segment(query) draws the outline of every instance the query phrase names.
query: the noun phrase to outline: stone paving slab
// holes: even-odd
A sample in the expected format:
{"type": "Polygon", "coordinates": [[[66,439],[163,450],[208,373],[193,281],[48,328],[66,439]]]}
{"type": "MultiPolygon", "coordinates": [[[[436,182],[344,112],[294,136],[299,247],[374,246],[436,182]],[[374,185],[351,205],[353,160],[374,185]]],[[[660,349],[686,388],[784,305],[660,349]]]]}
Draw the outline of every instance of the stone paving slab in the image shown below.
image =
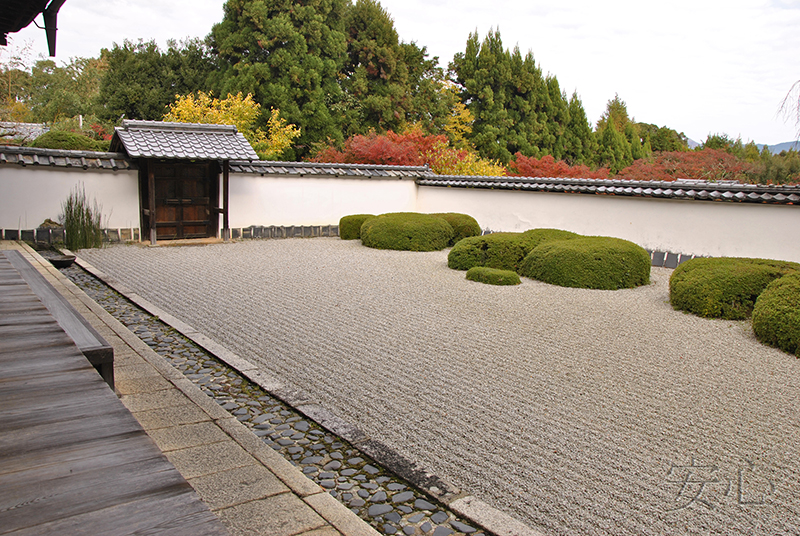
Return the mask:
{"type": "Polygon", "coordinates": [[[246,534],[271,534],[282,536],[308,534],[349,536],[374,535],[378,533],[339,503],[326,501],[307,503],[304,499],[326,494],[324,490],[302,475],[299,470],[255,438],[252,433],[211,400],[196,387],[74,285],[27,246],[5,243],[0,246],[22,249],[46,277],[112,345],[120,359],[115,369],[122,401],[181,473],[195,488],[201,498],[235,536],[246,534]]]}

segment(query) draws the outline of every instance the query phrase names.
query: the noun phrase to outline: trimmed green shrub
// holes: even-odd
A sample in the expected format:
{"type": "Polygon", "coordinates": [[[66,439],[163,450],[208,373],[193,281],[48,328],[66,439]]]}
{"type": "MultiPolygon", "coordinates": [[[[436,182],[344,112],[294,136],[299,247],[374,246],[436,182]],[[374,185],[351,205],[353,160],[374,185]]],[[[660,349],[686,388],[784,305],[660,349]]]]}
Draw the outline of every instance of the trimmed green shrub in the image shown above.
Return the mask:
{"type": "Polygon", "coordinates": [[[380,215],[365,221],[360,230],[362,244],[371,248],[416,251],[435,251],[443,249],[449,244],[454,232],[452,227],[446,221],[439,217],[427,214],[411,213],[391,213],[380,215]]]}
{"type": "Polygon", "coordinates": [[[477,221],[472,217],[468,215],[459,213],[437,213],[432,215],[437,216],[442,218],[450,224],[454,231],[454,235],[449,245],[452,246],[459,241],[464,238],[476,236],[480,236],[482,231],[477,221]]]}
{"type": "Polygon", "coordinates": [[[788,262],[763,259],[735,258],[719,257],[721,258],[697,258],[686,261],[676,268],[670,278],[670,302],[675,309],[686,311],[702,317],[738,320],[747,318],[751,313],[757,298],[772,281],[794,271],[800,271],[800,264],[788,262]]]}
{"type": "Polygon", "coordinates": [[[756,301],[752,314],[753,329],[757,339],[763,343],[774,346],[800,358],[800,272],[786,275],[771,282],[759,296],[756,301]]]}
{"type": "Polygon", "coordinates": [[[466,279],[477,282],[495,285],[517,285],[521,283],[520,277],[516,272],[508,270],[502,270],[481,266],[476,266],[469,269],[466,273],[466,279]]]}
{"type": "Polygon", "coordinates": [[[357,214],[355,215],[350,215],[342,217],[339,222],[339,235],[342,240],[349,240],[360,239],[360,233],[361,227],[366,220],[376,216],[369,214],[357,214]]]}
{"type": "Polygon", "coordinates": [[[552,284],[567,287],[612,290],[623,288],[631,288],[649,283],[650,271],[650,257],[646,250],[629,241],[610,237],[581,237],[568,240],[557,240],[543,243],[531,251],[523,261],[520,272],[524,276],[552,284]]]}
{"type": "Polygon", "coordinates": [[[70,150],[99,151],[108,151],[109,147],[109,142],[94,140],[86,136],[68,131],[56,130],[52,130],[41,135],[35,139],[31,145],[31,147],[70,150]]]}
{"type": "Polygon", "coordinates": [[[552,240],[559,240],[575,238],[581,236],[567,231],[552,229],[534,229],[520,233],[494,233],[489,235],[466,238],[456,243],[448,256],[448,266],[453,269],[462,270],[467,270],[475,266],[485,266],[498,269],[518,271],[522,261],[528,253],[540,244],[552,240]]]}

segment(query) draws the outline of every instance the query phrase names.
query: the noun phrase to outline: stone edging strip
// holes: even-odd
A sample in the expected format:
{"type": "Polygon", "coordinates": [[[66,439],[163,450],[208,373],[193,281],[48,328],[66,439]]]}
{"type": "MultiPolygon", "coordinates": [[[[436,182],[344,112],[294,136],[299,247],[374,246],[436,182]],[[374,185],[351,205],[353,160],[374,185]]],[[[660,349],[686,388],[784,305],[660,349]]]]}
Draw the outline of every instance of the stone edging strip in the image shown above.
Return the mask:
{"type": "MultiPolygon", "coordinates": [[[[312,397],[303,391],[288,388],[281,381],[262,371],[256,366],[144,298],[113,277],[103,272],[77,256],[76,264],[146,311],[182,334],[272,395],[331,432],[345,440],[386,468],[438,500],[458,514],[497,536],[545,536],[539,531],[533,529],[473,496],[463,493],[456,487],[409,460],[389,446],[370,438],[359,429],[313,401],[312,397]]],[[[316,510],[315,504],[334,503],[363,524],[361,519],[330,495],[323,493],[328,498],[317,498],[318,493],[314,494],[314,505],[309,500],[308,486],[320,489],[318,485],[301,475],[292,464],[268,447],[239,422],[232,425],[236,432],[227,432],[249,452],[282,479],[291,467],[290,482],[284,482],[316,510]],[[282,473],[278,473],[269,463],[281,466],[282,473]],[[297,481],[298,477],[307,482],[305,486],[297,481]],[[250,449],[258,450],[260,455],[253,454],[250,449]],[[276,455],[282,463],[275,461],[276,455]]],[[[174,383],[189,384],[193,392],[192,400],[205,399],[203,408],[210,407],[215,419],[223,419],[218,412],[227,413],[215,404],[190,381],[164,361],[160,360],[158,370],[174,383]]],[[[124,328],[125,334],[143,344],[133,333],[124,328]]],[[[339,529],[338,525],[320,512],[323,517],[339,529]]],[[[347,534],[362,534],[348,530],[347,534]]]]}

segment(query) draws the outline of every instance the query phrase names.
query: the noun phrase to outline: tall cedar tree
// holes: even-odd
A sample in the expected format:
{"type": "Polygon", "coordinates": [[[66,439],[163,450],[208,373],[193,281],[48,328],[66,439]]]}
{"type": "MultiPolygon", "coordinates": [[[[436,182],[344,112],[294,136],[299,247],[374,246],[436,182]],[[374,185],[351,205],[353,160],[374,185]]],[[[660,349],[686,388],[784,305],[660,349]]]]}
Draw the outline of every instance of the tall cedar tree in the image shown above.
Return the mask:
{"type": "Polygon", "coordinates": [[[107,69],[100,83],[98,115],[102,120],[115,121],[124,113],[127,119],[160,120],[178,94],[187,94],[206,89],[206,81],[213,68],[213,63],[204,44],[197,40],[190,40],[179,43],[169,42],[167,51],[163,53],[154,41],[133,43],[126,40],[121,47],[116,42],[111,50],[105,49],[101,50],[101,60],[106,61],[107,69]]]}
{"type": "Polygon", "coordinates": [[[461,101],[467,104],[475,119],[470,140],[483,157],[507,163],[517,151],[529,157],[556,153],[560,158],[565,151],[564,134],[569,121],[569,111],[568,104],[554,77],[548,80],[543,77],[530,52],[523,58],[518,48],[511,52],[504,49],[499,32],[490,31],[481,44],[476,31],[469,36],[465,52],[456,54],[450,68],[462,88],[461,101]]]}
{"type": "Polygon", "coordinates": [[[569,101],[569,121],[565,131],[564,152],[564,160],[571,165],[590,165],[594,163],[597,150],[597,143],[591,125],[588,121],[584,108],[576,92],[575,91],[569,101]]]}
{"type": "Polygon", "coordinates": [[[345,31],[347,38],[347,58],[341,73],[341,85],[344,92],[343,103],[339,108],[346,118],[343,128],[345,135],[365,134],[372,130],[379,132],[402,131],[410,124],[418,124],[427,132],[439,134],[445,130],[447,119],[456,103],[440,90],[444,83],[443,71],[437,67],[438,58],[429,59],[425,47],[420,48],[414,43],[400,42],[391,15],[375,0],[359,0],[347,10],[345,18],[345,31]]]}
{"type": "Polygon", "coordinates": [[[216,95],[250,93],[264,109],[279,108],[284,118],[299,127],[302,133],[294,152],[284,154],[293,160],[307,153],[312,143],[328,139],[342,142],[345,103],[340,81],[340,72],[346,61],[347,43],[345,31],[345,16],[350,0],[229,0],[225,3],[223,20],[212,28],[209,40],[212,51],[219,56],[220,70],[212,78],[216,95]]]}
{"type": "Polygon", "coordinates": [[[606,109],[598,122],[596,131],[597,141],[599,145],[596,164],[603,167],[608,167],[612,173],[616,173],[632,164],[636,160],[649,157],[651,152],[649,137],[643,144],[637,124],[628,116],[626,103],[616,95],[613,100],[608,101],[606,109]]]}
{"type": "Polygon", "coordinates": [[[412,104],[409,83],[409,69],[391,17],[376,0],[359,0],[347,12],[345,25],[347,38],[347,59],[343,69],[344,79],[343,86],[354,105],[348,117],[347,134],[363,134],[372,129],[379,131],[398,130],[403,124],[412,104]]]}

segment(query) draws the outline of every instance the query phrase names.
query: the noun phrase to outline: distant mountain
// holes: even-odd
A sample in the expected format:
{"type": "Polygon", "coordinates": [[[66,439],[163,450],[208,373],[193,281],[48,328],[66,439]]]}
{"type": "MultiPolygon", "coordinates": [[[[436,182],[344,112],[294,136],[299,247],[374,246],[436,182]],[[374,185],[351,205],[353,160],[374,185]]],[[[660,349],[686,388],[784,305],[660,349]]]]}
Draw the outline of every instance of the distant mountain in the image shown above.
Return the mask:
{"type": "MultiPolygon", "coordinates": [[[[772,145],[768,145],[769,150],[773,154],[778,154],[782,151],[786,150],[786,151],[794,149],[796,151],[800,151],[800,141],[793,141],[772,145]]],[[[764,144],[757,144],[759,151],[763,150],[764,144]]]]}
{"type": "Polygon", "coordinates": [[[702,144],[691,139],[687,138],[687,142],[689,149],[694,149],[701,145],[702,144]]]}

